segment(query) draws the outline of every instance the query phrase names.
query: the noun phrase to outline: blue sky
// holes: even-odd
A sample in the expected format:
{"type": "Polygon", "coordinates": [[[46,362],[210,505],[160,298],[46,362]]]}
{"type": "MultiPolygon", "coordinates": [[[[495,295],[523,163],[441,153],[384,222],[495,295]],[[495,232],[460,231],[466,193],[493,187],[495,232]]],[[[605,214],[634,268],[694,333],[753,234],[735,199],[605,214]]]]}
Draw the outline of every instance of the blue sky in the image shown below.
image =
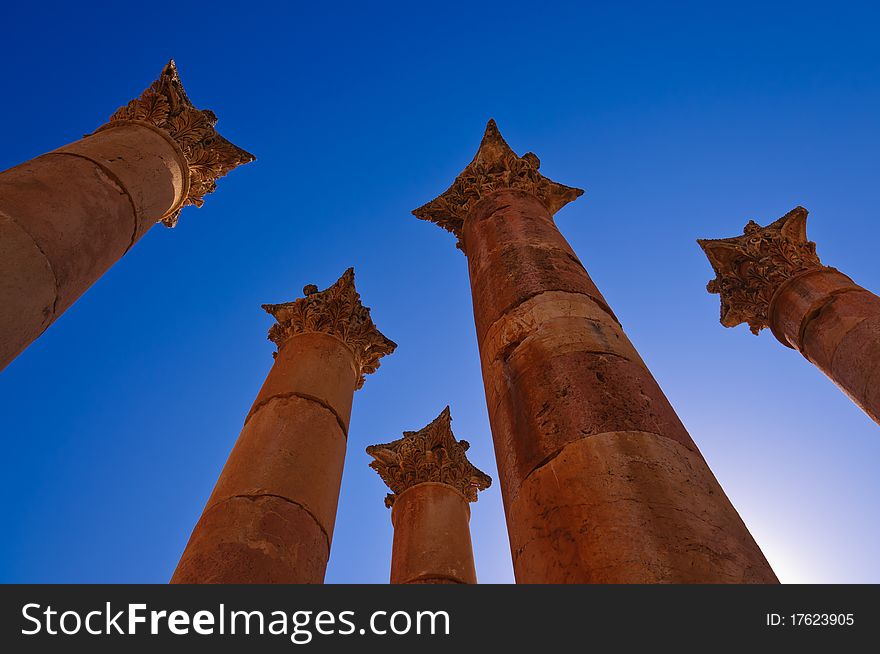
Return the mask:
{"type": "MultiPolygon", "coordinates": [[[[877,153],[880,149],[880,10],[863,3],[295,3],[229,3],[88,7],[86,3],[4,3],[0,11],[6,101],[0,104],[0,170],[77,139],[146,87],[173,56],[192,101],[219,114],[221,133],[259,158],[221,181],[202,209],[186,208],[176,230],[157,227],[1,375],[3,537],[0,541],[0,582],[167,582],[272,361],[268,317],[259,305],[294,300],[307,282],[324,288],[354,264],[359,289],[379,328],[400,345],[356,395],[328,582],[387,582],[392,532],[381,480],[369,467],[364,447],[422,427],[450,403],[456,435],[472,442],[471,461],[494,477],[495,470],[473,324],[466,262],[450,235],[408,213],[446,188],[474,154],[487,118],[494,117],[514,150],[537,152],[546,175],[587,192],[557,215],[558,224],[603,292],[779,575],[784,582],[879,582],[880,430],[815,368],[766,332],[759,337],[718,324],[718,299],[704,290],[713,273],[694,239],[734,236],[750,218],[766,225],[800,203],[811,211],[807,229],[822,259],[877,292],[877,153]]],[[[499,491],[495,484],[474,506],[471,522],[478,576],[483,583],[513,580],[499,491]]]]}

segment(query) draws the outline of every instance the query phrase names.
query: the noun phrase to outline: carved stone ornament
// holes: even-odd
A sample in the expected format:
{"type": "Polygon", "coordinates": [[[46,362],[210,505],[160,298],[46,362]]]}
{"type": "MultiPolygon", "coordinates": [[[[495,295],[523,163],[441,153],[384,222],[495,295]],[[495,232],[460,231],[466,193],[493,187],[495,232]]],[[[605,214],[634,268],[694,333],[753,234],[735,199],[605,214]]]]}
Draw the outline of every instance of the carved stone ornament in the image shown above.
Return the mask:
{"type": "Polygon", "coordinates": [[[354,268],[349,268],[333,285],[321,292],[315,285],[306,285],[303,290],[305,297],[284,304],[266,304],[261,307],[276,318],[277,323],[270,328],[268,337],[280,348],[293,335],[311,332],[321,332],[335,336],[352,350],[359,375],[356,389],[362,388],[366,375],[378,370],[380,358],[393,352],[397,345],[378,331],[371,318],[369,308],[363,306],[354,284],[354,268]]]}
{"type": "MultiPolygon", "coordinates": [[[[209,110],[199,110],[189,100],[180,79],[175,63],[172,59],[164,68],[159,78],[138,97],[116,111],[102,129],[112,127],[115,122],[125,120],[146,122],[166,132],[182,150],[189,168],[190,180],[188,193],[181,207],[191,205],[202,207],[205,196],[215,190],[217,180],[238,166],[256,160],[253,155],[236,146],[218,134],[215,128],[217,116],[209,110]]],[[[173,227],[178,223],[179,209],[161,220],[168,227],[173,227]]]]}
{"type": "Polygon", "coordinates": [[[784,281],[803,272],[824,267],[817,256],[815,243],[807,240],[806,231],[807,210],[799,206],[764,228],[752,220],[746,225],[742,236],[716,240],[703,239],[697,240],[718,276],[707,284],[708,292],[720,294],[721,303],[721,323],[728,328],[746,322],[754,335],[769,325],[769,307],[774,294],[784,281]]]}
{"type": "Polygon", "coordinates": [[[487,489],[491,483],[491,478],[471,464],[465,456],[470,444],[466,441],[457,441],[451,429],[451,415],[448,405],[435,420],[419,431],[405,431],[402,438],[387,444],[377,444],[366,448],[367,453],[375,459],[370,464],[393,492],[385,497],[385,505],[391,508],[398,494],[420,483],[435,482],[446,484],[461,492],[469,502],[476,502],[478,491],[487,489]]]}
{"type": "Polygon", "coordinates": [[[457,248],[463,249],[462,232],[464,221],[472,208],[482,198],[500,189],[516,189],[532,194],[542,202],[551,214],[555,214],[560,208],[583,194],[582,190],[553,182],[539,173],[540,161],[534,153],[527,153],[521,157],[517,156],[502,137],[494,120],[489,120],[480,146],[473,160],[454,181],[447,191],[435,199],[412,212],[417,218],[430,221],[455,234],[458,240],[457,248]]]}

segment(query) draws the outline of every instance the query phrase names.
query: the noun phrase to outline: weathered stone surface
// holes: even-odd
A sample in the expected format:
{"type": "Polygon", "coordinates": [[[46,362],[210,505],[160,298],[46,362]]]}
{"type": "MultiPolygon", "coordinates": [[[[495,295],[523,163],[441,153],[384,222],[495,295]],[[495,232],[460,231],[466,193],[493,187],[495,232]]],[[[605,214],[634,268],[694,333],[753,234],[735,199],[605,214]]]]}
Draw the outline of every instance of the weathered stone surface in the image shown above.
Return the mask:
{"type": "Polygon", "coordinates": [[[390,584],[424,583],[457,583],[472,584],[477,583],[469,526],[470,511],[467,498],[446,483],[425,482],[410,487],[398,495],[392,507],[392,520],[394,531],[390,584]]]}
{"type": "MultiPolygon", "coordinates": [[[[50,155],[39,157],[0,174],[0,211],[31,236],[49,263],[56,278],[58,295],[53,320],[67,308],[117,261],[130,246],[136,225],[133,208],[125,190],[93,162],[79,157],[50,155]]],[[[23,287],[20,291],[27,297],[29,290],[23,287]]]]}
{"type": "Polygon", "coordinates": [[[834,353],[829,376],[864,410],[876,421],[880,423],[880,405],[871,405],[867,402],[870,392],[870,382],[877,377],[880,366],[880,313],[865,319],[851,329],[840,341],[834,353]]]}
{"type": "Polygon", "coordinates": [[[589,297],[581,294],[558,291],[547,291],[531,297],[509,311],[491,326],[481,341],[480,354],[484,367],[506,359],[526,341],[539,347],[557,354],[578,351],[613,354],[632,361],[641,362],[641,357],[623,333],[618,323],[601,307],[589,297]]]}
{"type": "Polygon", "coordinates": [[[523,479],[568,443],[612,431],[640,431],[653,433],[679,442],[686,448],[696,452],[695,445],[654,379],[642,365],[616,356],[583,352],[572,352],[556,356],[524,344],[508,362],[498,364],[484,373],[490,417],[501,484],[511,501],[516,497],[523,479]],[[503,391],[496,396],[495,388],[503,391]]]}
{"type": "Polygon", "coordinates": [[[270,496],[233,497],[206,510],[196,527],[171,582],[188,584],[322,583],[329,554],[327,538],[312,516],[300,506],[280,498],[270,496]]]}
{"type": "Polygon", "coordinates": [[[880,316],[880,298],[867,290],[851,285],[848,291],[823,297],[823,302],[820,309],[810,316],[805,316],[805,323],[802,338],[802,352],[808,359],[823,371],[830,371],[833,358],[836,350],[844,336],[860,323],[869,318],[880,316]]]}
{"type": "Polygon", "coordinates": [[[56,150],[52,154],[66,154],[81,157],[93,162],[124,190],[134,209],[137,221],[136,232],[129,237],[132,242],[137,240],[159,221],[179,210],[184,201],[188,177],[188,170],[181,154],[170,139],[161,131],[142,124],[129,123],[114,129],[99,132],[56,150]]]}
{"type": "Polygon", "coordinates": [[[511,546],[518,583],[773,583],[777,581],[763,556],[734,509],[699,454],[670,439],[640,432],[612,432],[573,442],[524,480],[520,494],[508,505],[511,546]]]}
{"type": "Polygon", "coordinates": [[[385,499],[386,506],[391,507],[394,532],[392,555],[391,583],[476,583],[469,527],[470,510],[467,503],[477,501],[477,492],[489,487],[491,479],[467,460],[468,442],[456,440],[451,428],[451,415],[448,405],[436,419],[420,430],[404,432],[403,437],[392,442],[367,447],[367,453],[374,459],[370,464],[392,491],[385,499]]]}
{"type": "Polygon", "coordinates": [[[314,400],[336,416],[342,429],[347,433],[350,418],[353,395],[359,375],[352,353],[338,338],[322,332],[306,332],[289,339],[277,353],[276,360],[256,398],[247,419],[275,399],[294,395],[304,398],[314,400]]]}
{"type": "Polygon", "coordinates": [[[55,277],[48,261],[31,236],[12,220],[0,213],[0,296],[4,301],[0,302],[0,370],[19,353],[40,333],[51,323],[55,311],[56,291],[55,277]]]}
{"type": "Polygon", "coordinates": [[[257,410],[244,427],[209,500],[207,506],[238,496],[277,496],[300,505],[311,514],[330,540],[333,534],[346,448],[346,438],[334,414],[314,401],[295,396],[283,396],[257,410]]]}
{"type": "Polygon", "coordinates": [[[466,222],[463,228],[468,245],[468,263],[478,340],[482,338],[491,325],[508,311],[541,292],[558,291],[583,294],[597,301],[598,305],[607,309],[607,304],[580,262],[559,232],[544,206],[534,198],[521,193],[501,191],[483,200],[475,207],[473,219],[466,222]]]}
{"type": "Polygon", "coordinates": [[[784,282],[777,290],[770,304],[768,322],[772,332],[782,344],[794,349],[802,350],[802,335],[807,324],[835,294],[851,291],[857,287],[850,278],[831,268],[820,268],[807,271],[784,282]]]}
{"type": "Polygon", "coordinates": [[[868,379],[866,386],[866,393],[863,402],[857,404],[876,422],[880,425],[880,369],[875,368],[868,379]]]}

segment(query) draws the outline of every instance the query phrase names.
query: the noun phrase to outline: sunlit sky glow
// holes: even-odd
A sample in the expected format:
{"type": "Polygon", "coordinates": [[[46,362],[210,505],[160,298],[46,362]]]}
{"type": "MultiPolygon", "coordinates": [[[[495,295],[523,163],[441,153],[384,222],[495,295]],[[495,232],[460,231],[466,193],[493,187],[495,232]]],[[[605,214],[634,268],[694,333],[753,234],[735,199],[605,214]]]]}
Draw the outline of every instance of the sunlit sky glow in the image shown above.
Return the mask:
{"type": "MultiPolygon", "coordinates": [[[[184,3],[91,9],[79,3],[2,4],[5,101],[0,104],[0,170],[81,137],[149,84],[173,55],[192,101],[219,114],[221,133],[259,158],[221,181],[202,209],[186,209],[174,231],[156,227],[0,377],[4,525],[0,548],[0,582],[167,582],[272,361],[264,303],[294,300],[308,282],[324,288],[353,264],[359,289],[379,328],[400,345],[356,395],[328,582],[387,582],[392,534],[383,486],[363,448],[423,426],[450,403],[456,435],[471,442],[470,459],[497,480],[475,340],[466,263],[450,235],[408,213],[444,190],[474,154],[487,118],[494,117],[514,150],[537,152],[547,176],[587,192],[557,215],[557,222],[609,302],[783,582],[879,582],[880,430],[814,367],[769,335],[720,327],[717,298],[704,291],[712,272],[694,239],[736,235],[749,218],[767,224],[800,203],[810,210],[808,232],[823,259],[871,290],[879,291],[877,181],[880,140],[880,11],[868,3],[462,3],[256,3],[184,3]]],[[[512,574],[498,483],[474,504],[471,523],[478,576],[482,582],[510,582],[512,574]]]]}

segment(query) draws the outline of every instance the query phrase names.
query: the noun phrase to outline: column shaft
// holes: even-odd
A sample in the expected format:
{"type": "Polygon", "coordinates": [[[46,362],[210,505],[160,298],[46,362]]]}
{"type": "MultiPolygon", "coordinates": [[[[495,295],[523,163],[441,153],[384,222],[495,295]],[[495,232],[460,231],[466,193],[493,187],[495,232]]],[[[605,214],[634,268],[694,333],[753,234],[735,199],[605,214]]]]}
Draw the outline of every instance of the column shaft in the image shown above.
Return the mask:
{"type": "Polygon", "coordinates": [[[322,583],[329,554],[341,482],[352,399],[358,377],[351,352],[338,338],[322,333],[305,333],[291,337],[282,348],[248,416],[246,423],[177,567],[171,583],[322,583]]]}
{"type": "Polygon", "coordinates": [[[269,331],[269,338],[278,345],[276,360],[248,415],[240,435],[188,543],[172,579],[172,583],[322,583],[328,561],[339,496],[353,394],[378,367],[380,358],[394,351],[396,345],[379,332],[355,289],[353,268],[348,270],[329,288],[319,292],[315,285],[305,286],[305,297],[288,303],[262,306],[278,321],[269,331]]]}
{"type": "Polygon", "coordinates": [[[463,239],[467,253],[486,393],[517,581],[523,583],[775,582],[775,578],[760,551],[664,395],[542,203],[536,197],[517,191],[500,191],[478,202],[464,224],[463,239]]]}
{"type": "Polygon", "coordinates": [[[776,582],[775,575],[682,424],[574,252],[555,226],[552,214],[583,193],[542,176],[538,157],[530,152],[521,157],[512,151],[491,120],[475,157],[444,194],[412,212],[456,234],[468,261],[478,345],[516,579],[521,583],[776,582]]]}
{"type": "Polygon", "coordinates": [[[146,124],[127,123],[95,134],[0,173],[0,370],[6,366],[102,276],[152,225],[181,206],[189,177],[186,161],[177,145],[166,135],[146,124]]]}
{"type": "Polygon", "coordinates": [[[824,373],[876,422],[880,423],[880,297],[855,284],[848,276],[830,268],[823,268],[809,271],[784,283],[777,292],[770,306],[770,327],[780,341],[798,350],[824,373]]]}
{"type": "Polygon", "coordinates": [[[411,487],[397,496],[392,507],[391,516],[394,531],[390,583],[394,584],[435,583],[445,584],[456,583],[473,584],[477,582],[469,527],[470,511],[468,500],[459,492],[447,484],[432,482],[425,482],[411,487]]]}

